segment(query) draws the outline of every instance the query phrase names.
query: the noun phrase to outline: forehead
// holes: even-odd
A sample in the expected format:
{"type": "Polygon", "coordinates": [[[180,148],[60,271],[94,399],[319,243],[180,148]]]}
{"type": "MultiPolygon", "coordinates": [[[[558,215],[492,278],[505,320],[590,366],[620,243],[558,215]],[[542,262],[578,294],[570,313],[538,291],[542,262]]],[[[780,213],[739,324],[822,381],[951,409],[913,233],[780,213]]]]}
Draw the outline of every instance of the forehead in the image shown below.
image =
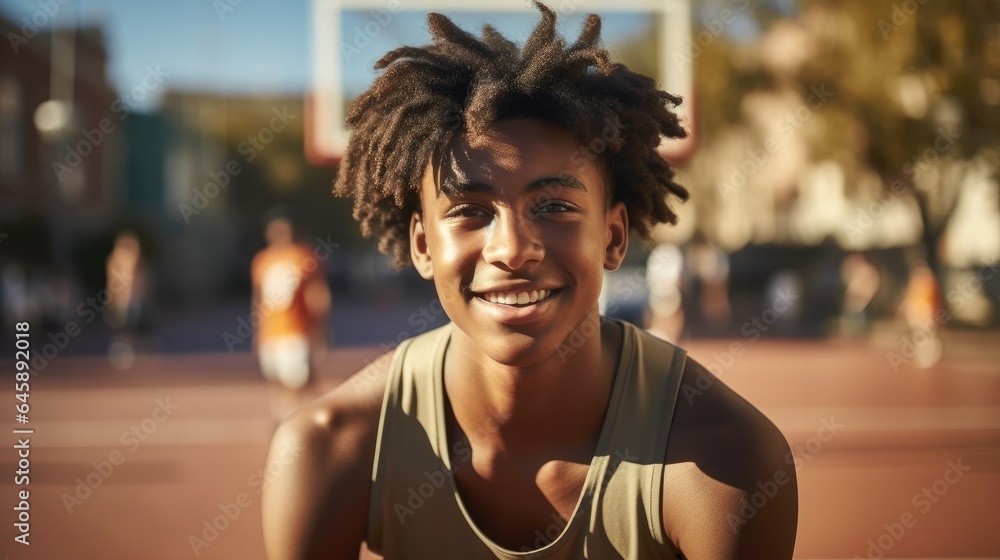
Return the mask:
{"type": "Polygon", "coordinates": [[[439,190],[442,183],[455,182],[464,184],[477,183],[498,186],[523,186],[543,177],[554,178],[569,175],[595,193],[603,196],[606,188],[603,174],[594,154],[587,151],[585,146],[568,130],[560,125],[537,119],[511,119],[500,121],[479,137],[471,138],[466,134],[458,136],[447,149],[442,157],[435,190],[439,190]]]}

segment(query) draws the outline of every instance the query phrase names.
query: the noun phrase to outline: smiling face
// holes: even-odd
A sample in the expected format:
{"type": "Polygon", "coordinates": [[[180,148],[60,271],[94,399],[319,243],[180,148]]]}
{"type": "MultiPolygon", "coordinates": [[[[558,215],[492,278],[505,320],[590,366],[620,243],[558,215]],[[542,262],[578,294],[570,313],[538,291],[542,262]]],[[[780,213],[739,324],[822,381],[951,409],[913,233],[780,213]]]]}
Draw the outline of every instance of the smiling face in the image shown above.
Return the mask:
{"type": "Polygon", "coordinates": [[[581,145],[568,131],[554,124],[534,119],[512,119],[498,122],[485,136],[472,144],[464,135],[455,140],[440,167],[428,166],[420,192],[422,212],[410,221],[411,256],[420,275],[434,281],[439,298],[448,316],[487,356],[500,363],[519,366],[536,365],[555,355],[561,343],[587,318],[596,315],[604,270],[618,269],[627,249],[627,214],[623,202],[610,204],[609,188],[599,167],[586,157],[580,157],[581,145]]]}

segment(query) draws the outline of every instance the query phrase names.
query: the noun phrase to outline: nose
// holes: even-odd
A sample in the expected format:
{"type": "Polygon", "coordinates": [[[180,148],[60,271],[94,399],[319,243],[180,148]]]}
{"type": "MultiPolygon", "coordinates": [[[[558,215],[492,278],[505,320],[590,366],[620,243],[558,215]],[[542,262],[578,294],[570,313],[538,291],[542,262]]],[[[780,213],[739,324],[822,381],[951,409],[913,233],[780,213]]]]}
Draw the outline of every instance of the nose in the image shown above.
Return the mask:
{"type": "Polygon", "coordinates": [[[499,213],[488,230],[486,242],[483,251],[483,256],[487,262],[511,270],[516,270],[533,262],[541,261],[544,256],[544,246],[535,230],[536,226],[530,223],[530,219],[516,216],[517,212],[510,211],[499,213]]]}

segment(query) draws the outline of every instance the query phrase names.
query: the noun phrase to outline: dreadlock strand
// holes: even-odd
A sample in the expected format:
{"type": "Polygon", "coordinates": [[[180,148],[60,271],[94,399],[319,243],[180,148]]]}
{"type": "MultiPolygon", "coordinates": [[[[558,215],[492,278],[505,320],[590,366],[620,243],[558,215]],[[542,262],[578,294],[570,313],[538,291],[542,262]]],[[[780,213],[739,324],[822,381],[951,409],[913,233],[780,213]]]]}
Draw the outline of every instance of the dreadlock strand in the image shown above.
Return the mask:
{"type": "Polygon", "coordinates": [[[555,36],[555,30],[556,16],[555,12],[537,0],[533,0],[534,6],[542,12],[542,19],[536,26],[525,43],[522,54],[523,59],[529,59],[534,57],[539,50],[546,44],[552,42],[555,36]]]}
{"type": "Polygon", "coordinates": [[[526,66],[517,77],[515,82],[522,91],[528,94],[533,93],[537,90],[545,89],[557,75],[551,71],[552,59],[562,56],[564,51],[564,42],[557,41],[544,45],[534,57],[526,61],[526,66]]]}
{"type": "Polygon", "coordinates": [[[589,14],[586,20],[583,28],[577,40],[570,49],[572,51],[588,48],[596,47],[599,40],[602,24],[600,17],[595,14],[589,14]]]}
{"type": "Polygon", "coordinates": [[[476,54],[484,58],[490,58],[493,54],[488,47],[471,34],[457,27],[449,18],[437,13],[431,13],[427,15],[428,26],[432,35],[435,40],[449,43],[460,46],[471,52],[476,54]]]}
{"type": "Polygon", "coordinates": [[[502,35],[492,26],[488,24],[484,24],[482,30],[484,43],[493,50],[505,57],[509,57],[515,59],[517,58],[517,45],[502,35]]]}

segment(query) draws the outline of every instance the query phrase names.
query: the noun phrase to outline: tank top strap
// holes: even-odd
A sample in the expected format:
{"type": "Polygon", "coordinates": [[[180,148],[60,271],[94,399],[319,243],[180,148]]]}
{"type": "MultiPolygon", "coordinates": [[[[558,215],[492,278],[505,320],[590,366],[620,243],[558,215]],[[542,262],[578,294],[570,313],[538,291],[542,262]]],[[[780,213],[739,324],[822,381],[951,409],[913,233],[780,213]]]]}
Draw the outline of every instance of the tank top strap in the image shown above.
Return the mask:
{"type": "Polygon", "coordinates": [[[367,539],[370,549],[377,552],[383,537],[384,507],[395,505],[393,490],[387,490],[386,483],[390,473],[390,466],[397,464],[400,459],[422,472],[441,472],[440,454],[438,448],[439,437],[435,404],[434,366],[443,362],[443,356],[450,333],[450,323],[422,335],[405,340],[398,345],[391,358],[381,412],[375,450],[369,504],[367,539]]]}
{"type": "Polygon", "coordinates": [[[615,419],[606,449],[608,457],[600,508],[608,536],[650,534],[658,544],[664,544],[662,525],[662,477],[668,437],[686,359],[686,351],[626,322],[621,322],[623,329],[623,351],[631,344],[631,361],[621,372],[627,376],[622,385],[622,396],[612,404],[618,408],[607,412],[615,419]]]}

